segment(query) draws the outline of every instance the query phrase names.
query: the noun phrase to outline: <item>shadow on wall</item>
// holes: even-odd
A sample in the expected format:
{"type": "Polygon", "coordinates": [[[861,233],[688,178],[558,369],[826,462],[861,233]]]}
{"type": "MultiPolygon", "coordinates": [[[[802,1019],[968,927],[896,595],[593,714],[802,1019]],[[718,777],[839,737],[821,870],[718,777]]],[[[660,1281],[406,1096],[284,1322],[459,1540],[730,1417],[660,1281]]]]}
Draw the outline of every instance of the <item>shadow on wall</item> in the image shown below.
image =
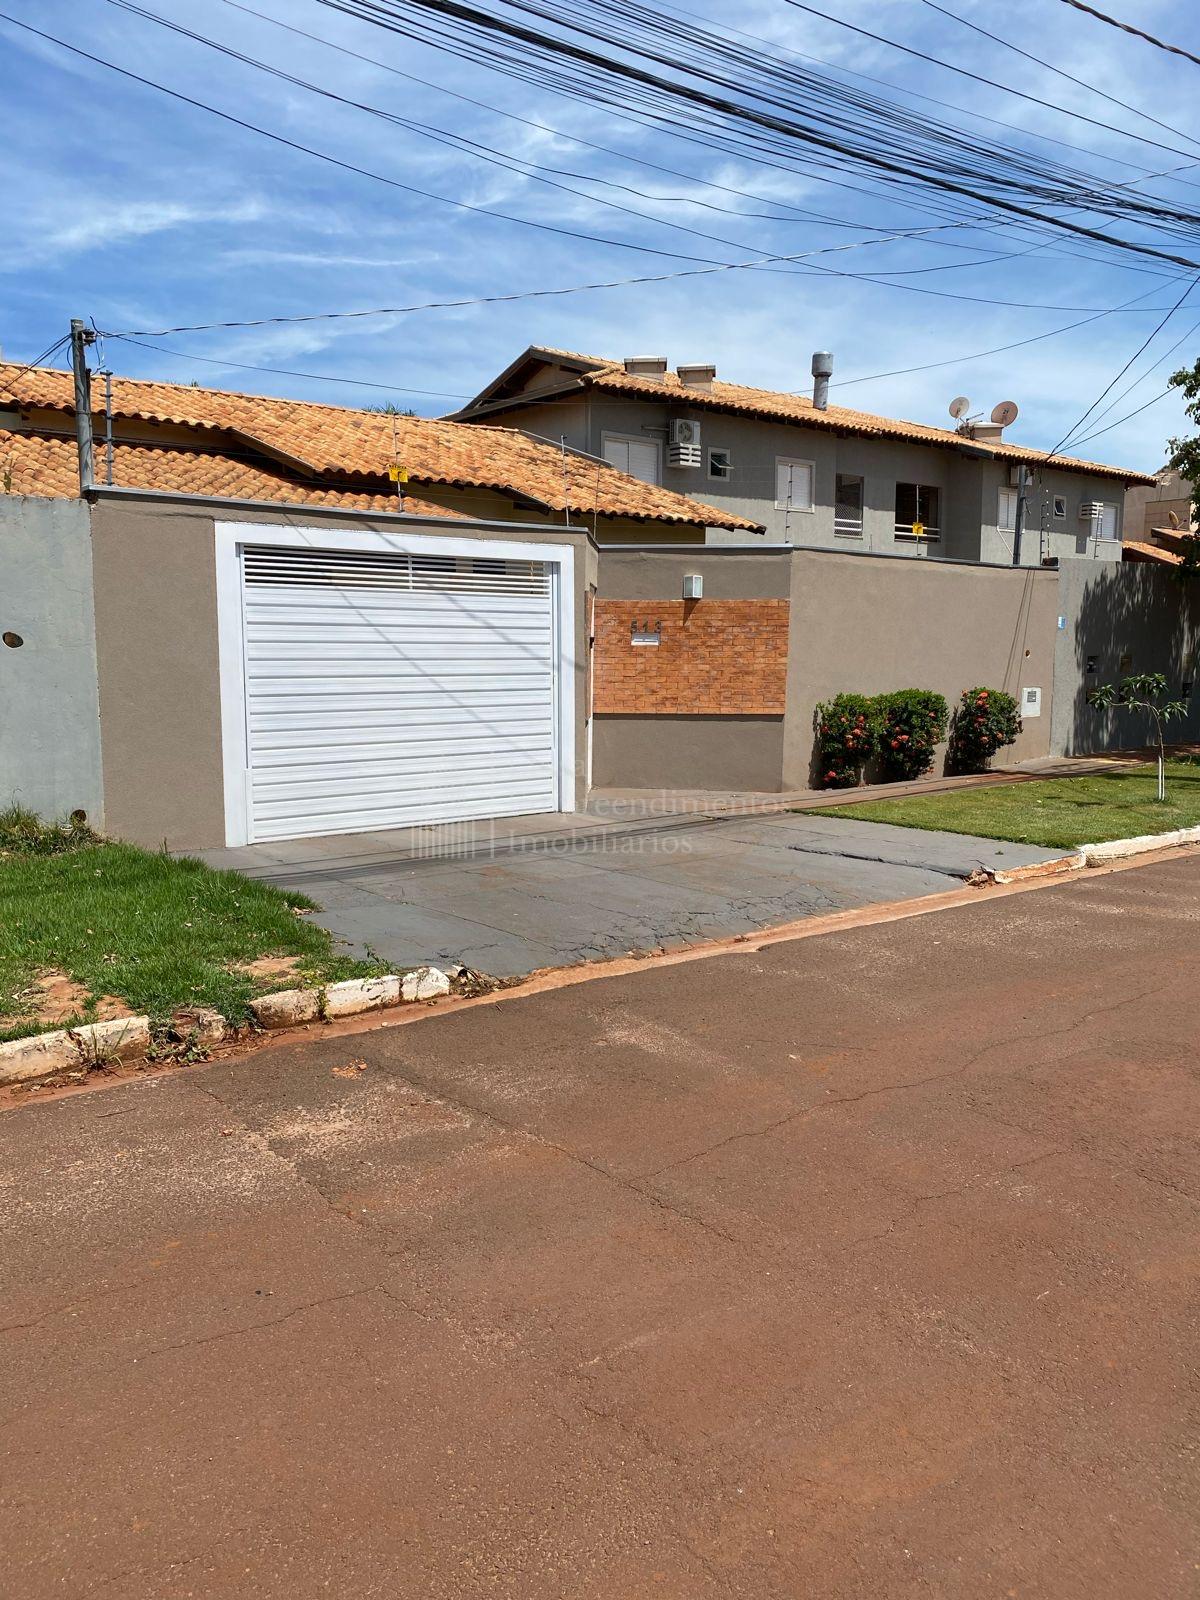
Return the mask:
{"type": "Polygon", "coordinates": [[[1171,698],[1186,698],[1191,706],[1187,719],[1170,725],[1168,737],[1175,741],[1200,738],[1200,578],[1179,578],[1173,571],[1140,563],[1088,563],[1092,570],[1073,580],[1078,592],[1063,601],[1068,617],[1074,609],[1074,672],[1055,689],[1068,718],[1060,745],[1070,755],[1147,745],[1153,738],[1152,719],[1126,711],[1097,711],[1088,704],[1088,693],[1102,683],[1115,682],[1132,673],[1159,672],[1166,677],[1171,698]]]}

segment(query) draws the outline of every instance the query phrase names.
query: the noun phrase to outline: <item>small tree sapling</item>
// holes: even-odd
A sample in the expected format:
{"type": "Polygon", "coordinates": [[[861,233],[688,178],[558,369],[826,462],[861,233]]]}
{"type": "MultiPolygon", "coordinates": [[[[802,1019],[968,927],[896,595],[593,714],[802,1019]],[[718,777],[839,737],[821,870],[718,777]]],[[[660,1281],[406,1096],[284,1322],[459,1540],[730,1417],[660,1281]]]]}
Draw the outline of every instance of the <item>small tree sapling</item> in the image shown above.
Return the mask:
{"type": "Polygon", "coordinates": [[[1157,744],[1157,800],[1163,802],[1166,798],[1165,771],[1165,727],[1173,720],[1186,716],[1189,708],[1186,700],[1166,700],[1169,689],[1166,677],[1159,673],[1141,673],[1125,677],[1117,684],[1099,685],[1089,696],[1090,704],[1099,710],[1114,708],[1141,712],[1150,716],[1153,721],[1157,744]]]}

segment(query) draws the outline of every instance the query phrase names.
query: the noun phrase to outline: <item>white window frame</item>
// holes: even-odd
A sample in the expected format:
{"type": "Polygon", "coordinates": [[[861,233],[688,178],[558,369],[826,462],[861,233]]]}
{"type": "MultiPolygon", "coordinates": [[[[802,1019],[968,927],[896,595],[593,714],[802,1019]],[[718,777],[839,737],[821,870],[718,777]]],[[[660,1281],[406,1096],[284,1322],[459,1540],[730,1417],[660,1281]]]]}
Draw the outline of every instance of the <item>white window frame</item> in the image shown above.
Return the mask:
{"type": "Polygon", "coordinates": [[[1052,497],[1052,515],[1055,520],[1064,520],[1067,515],[1067,496],[1064,494],[1054,494],[1052,497]],[[1062,509],[1059,509],[1060,504],[1062,509]]]}
{"type": "Polygon", "coordinates": [[[1119,506],[1117,502],[1099,502],[1095,503],[1101,507],[1100,515],[1095,519],[1095,539],[1102,539],[1119,540],[1121,536],[1119,506]],[[1105,511],[1112,511],[1112,533],[1107,535],[1104,531],[1105,511]]]}
{"type": "Polygon", "coordinates": [[[942,485],[909,480],[896,480],[893,489],[893,508],[895,500],[895,493],[901,482],[910,483],[918,492],[918,505],[921,491],[932,491],[937,495],[939,520],[939,524],[935,529],[925,524],[925,530],[920,537],[911,532],[911,528],[894,520],[894,538],[901,541],[921,544],[941,542],[940,516],[944,489],[942,485]]]}
{"type": "Polygon", "coordinates": [[[733,467],[731,450],[727,447],[706,446],[706,476],[710,481],[723,482],[729,481],[733,475],[733,467]],[[726,464],[724,472],[713,472],[712,467],[712,462],[714,455],[721,455],[725,457],[726,464]]]}
{"type": "Polygon", "coordinates": [[[998,492],[997,527],[999,531],[1009,533],[1015,532],[1017,510],[1019,498],[1019,490],[1008,486],[1002,486],[998,492]],[[1009,520],[1005,521],[1005,511],[1006,505],[1011,507],[1011,515],[1009,520]]]}
{"type": "Polygon", "coordinates": [[[662,486],[663,470],[663,449],[661,440],[642,434],[640,435],[603,431],[601,435],[601,456],[610,465],[616,465],[608,461],[606,447],[609,442],[616,442],[649,446],[655,451],[655,486],[662,486]]]}
{"type": "Polygon", "coordinates": [[[250,826],[249,741],[244,643],[242,548],[248,544],[296,548],[439,555],[541,562],[549,568],[553,596],[556,730],[559,749],[557,810],[575,811],[575,704],[576,658],[574,598],[574,548],[567,544],[478,539],[403,531],[391,532],[340,527],[310,527],[218,521],[215,525],[215,551],[219,677],[226,846],[249,844],[250,826]]]}
{"type": "Polygon", "coordinates": [[[775,457],[775,509],[781,511],[811,513],[815,511],[815,461],[802,458],[775,457]],[[792,469],[799,467],[807,468],[809,473],[809,503],[806,507],[778,499],[779,472],[781,467],[792,469]]]}

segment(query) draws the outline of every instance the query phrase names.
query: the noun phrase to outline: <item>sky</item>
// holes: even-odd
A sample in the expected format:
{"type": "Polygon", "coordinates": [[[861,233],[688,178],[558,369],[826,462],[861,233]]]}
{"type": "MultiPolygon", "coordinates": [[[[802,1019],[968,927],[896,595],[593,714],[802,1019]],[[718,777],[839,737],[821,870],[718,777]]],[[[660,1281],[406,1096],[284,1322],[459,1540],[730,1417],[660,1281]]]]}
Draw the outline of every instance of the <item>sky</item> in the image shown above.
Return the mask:
{"type": "MultiPolygon", "coordinates": [[[[261,18],[226,0],[140,0],[146,8],[306,80],[505,155],[577,173],[575,195],[245,66],[104,0],[0,0],[0,12],[293,141],[394,181],[391,185],[271,141],[0,22],[5,247],[0,254],[0,342],[5,360],[31,361],[79,316],[115,333],[504,295],[677,270],[687,264],[648,249],[733,261],[861,241],[863,222],[890,232],[940,220],[895,197],[863,197],[821,180],[737,160],[390,34],[312,0],[244,0],[261,18]],[[579,240],[411,194],[396,183],[533,221],[643,247],[579,240]],[[797,211],[816,209],[852,225],[815,224],[797,211]],[[721,213],[761,211],[764,199],[783,221],[721,213]],[[684,228],[719,234],[732,245],[697,239],[684,228]],[[643,218],[612,209],[604,199],[641,209],[643,218]]],[[[863,272],[919,275],[887,282],[741,270],[562,296],[294,324],[163,335],[140,344],[106,339],[102,357],[116,373],[352,405],[387,403],[435,416],[463,404],[532,342],[612,357],[664,354],[672,364],[712,361],[728,380],[804,393],[814,349],[835,353],[835,403],[945,426],[950,399],[966,394],[976,414],[1013,399],[1021,410],[1007,437],[1049,449],[1080,419],[1177,299],[1185,280],[1149,262],[1118,268],[988,234],[971,237],[980,258],[1025,250],[1021,258],[973,266],[975,254],[912,240],[870,245],[829,259],[863,272]],[[979,352],[1039,335],[1141,296],[1136,306],[1003,354],[968,360],[979,352]],[[345,382],[240,370],[236,363],[288,368],[345,382]],[[997,299],[1084,310],[1000,307],[997,299]],[[851,381],[938,362],[935,370],[851,381]]],[[[1190,206],[1199,199],[1200,67],[1132,39],[1053,0],[961,1],[956,13],[1072,72],[1072,85],[915,0],[816,0],[837,17],[1113,126],[1077,123],[773,0],[696,0],[687,12],[718,27],[736,27],[842,75],[870,74],[907,105],[1004,146],[1070,162],[1190,206]],[[1182,161],[1139,140],[1145,134],[1196,155],[1196,173],[1146,178],[1182,161]],[[1102,92],[1145,110],[1146,118],[1111,106],[1102,92]]],[[[1076,435],[1118,420],[1161,392],[1171,371],[1200,357],[1200,288],[1102,403],[1119,402],[1076,435]]],[[[1079,448],[1088,457],[1152,471],[1187,424],[1174,394],[1079,448]]],[[[1167,39],[1187,44],[1192,0],[1113,0],[1108,9],[1167,39]]]]}

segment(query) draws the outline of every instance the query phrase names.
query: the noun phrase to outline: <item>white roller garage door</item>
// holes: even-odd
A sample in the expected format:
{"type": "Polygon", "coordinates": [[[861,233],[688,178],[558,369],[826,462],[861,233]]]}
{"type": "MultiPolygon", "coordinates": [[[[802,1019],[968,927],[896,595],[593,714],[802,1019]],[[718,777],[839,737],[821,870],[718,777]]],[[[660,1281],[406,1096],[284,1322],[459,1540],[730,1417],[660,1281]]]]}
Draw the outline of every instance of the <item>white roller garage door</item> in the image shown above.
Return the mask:
{"type": "Polygon", "coordinates": [[[553,566],[544,562],[470,556],[248,544],[244,549],[242,598],[248,828],[250,840],[268,840],[554,810],[559,807],[558,649],[553,566]]]}

